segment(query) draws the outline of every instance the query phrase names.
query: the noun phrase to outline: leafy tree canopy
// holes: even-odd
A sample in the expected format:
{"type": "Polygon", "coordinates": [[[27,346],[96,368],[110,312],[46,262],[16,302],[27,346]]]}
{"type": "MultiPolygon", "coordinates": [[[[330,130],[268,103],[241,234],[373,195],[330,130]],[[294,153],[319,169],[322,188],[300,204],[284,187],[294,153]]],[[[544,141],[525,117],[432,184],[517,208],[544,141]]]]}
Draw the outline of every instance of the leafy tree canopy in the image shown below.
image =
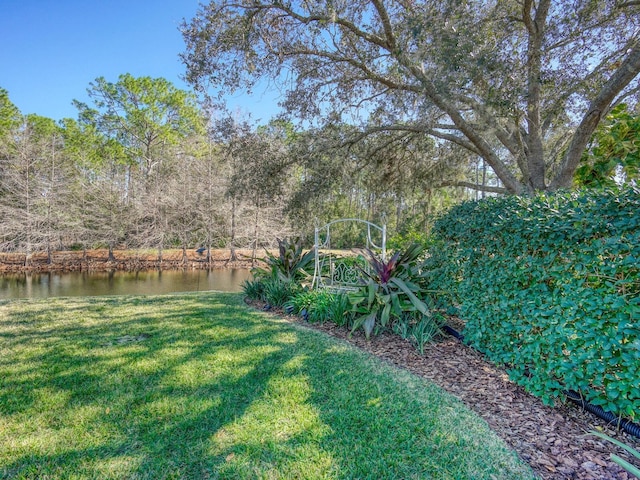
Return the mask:
{"type": "Polygon", "coordinates": [[[34,140],[48,139],[55,135],[59,135],[63,132],[61,126],[54,120],[50,118],[37,115],[38,114],[29,114],[24,117],[25,128],[28,128],[34,140]]]}
{"type": "Polygon", "coordinates": [[[374,0],[328,0],[309,2],[302,0],[213,0],[182,28],[188,50],[182,55],[188,69],[187,79],[200,90],[251,88],[259,79],[270,78],[282,83],[287,91],[284,107],[302,119],[322,119],[327,123],[346,121],[361,126],[361,133],[416,131],[457,145],[488,162],[509,192],[521,193],[569,187],[586,146],[601,119],[620,101],[634,101],[640,88],[640,14],[638,2],[591,0],[536,1],[374,0]]]}
{"type": "Polygon", "coordinates": [[[602,187],[612,187],[619,183],[637,183],[640,178],[640,114],[631,112],[625,104],[620,104],[614,108],[595,132],[590,147],[584,155],[581,164],[576,173],[576,183],[580,185],[602,187]]]}
{"type": "Polygon", "coordinates": [[[135,77],[129,74],[123,74],[115,83],[109,82],[102,76],[89,85],[88,93],[94,104],[94,108],[78,101],[74,102],[79,111],[80,123],[91,125],[108,137],[116,140],[127,149],[131,161],[139,163],[145,174],[149,174],[158,161],[159,152],[165,147],[176,144],[180,139],[202,131],[203,124],[194,94],[177,88],[165,78],[135,77]]]}
{"type": "Polygon", "coordinates": [[[107,137],[102,134],[94,123],[79,122],[73,119],[66,118],[61,121],[65,152],[81,167],[86,168],[93,168],[104,167],[113,164],[124,165],[128,163],[128,157],[125,147],[114,138],[107,137]]]}
{"type": "Polygon", "coordinates": [[[22,117],[18,108],[10,101],[8,91],[0,87],[0,138],[1,138],[13,129],[19,126],[22,117]]]}

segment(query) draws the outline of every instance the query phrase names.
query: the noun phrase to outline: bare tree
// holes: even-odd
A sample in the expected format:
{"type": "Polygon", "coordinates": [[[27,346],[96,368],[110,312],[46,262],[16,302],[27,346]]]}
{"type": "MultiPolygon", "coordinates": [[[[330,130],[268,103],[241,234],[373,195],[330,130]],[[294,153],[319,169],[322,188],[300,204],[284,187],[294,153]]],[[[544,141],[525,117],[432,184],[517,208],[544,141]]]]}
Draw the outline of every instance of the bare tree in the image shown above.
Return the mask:
{"type": "Polygon", "coordinates": [[[65,229],[65,214],[64,210],[68,172],[62,150],[60,128],[53,120],[35,115],[28,115],[22,118],[22,123],[13,129],[1,180],[3,194],[0,197],[0,206],[3,219],[3,236],[5,240],[4,249],[15,249],[25,253],[25,266],[30,266],[32,253],[45,249],[50,263],[54,244],[59,244],[65,229]]]}
{"type": "Polygon", "coordinates": [[[196,148],[192,148],[193,152],[188,167],[188,180],[184,183],[189,185],[195,195],[191,214],[196,224],[198,244],[206,248],[205,260],[212,266],[211,249],[215,247],[231,247],[231,260],[237,260],[234,249],[235,208],[232,201],[226,196],[229,174],[229,169],[225,162],[220,146],[215,144],[211,138],[209,137],[197,139],[196,148]]]}

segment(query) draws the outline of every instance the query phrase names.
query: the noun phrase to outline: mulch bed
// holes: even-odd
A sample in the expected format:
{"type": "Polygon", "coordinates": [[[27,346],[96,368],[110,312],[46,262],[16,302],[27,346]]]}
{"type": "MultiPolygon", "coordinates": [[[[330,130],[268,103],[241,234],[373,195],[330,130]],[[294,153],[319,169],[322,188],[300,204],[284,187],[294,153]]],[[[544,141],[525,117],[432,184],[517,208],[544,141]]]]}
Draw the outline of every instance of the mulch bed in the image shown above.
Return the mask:
{"type": "Polygon", "coordinates": [[[621,449],[596,437],[585,434],[591,430],[599,430],[635,448],[640,448],[640,441],[623,432],[618,432],[602,420],[570,404],[559,404],[554,407],[543,405],[539,399],[525,392],[523,388],[510,381],[505,371],[488,362],[481,354],[451,337],[445,337],[425,348],[425,355],[420,355],[409,342],[395,335],[384,334],[367,341],[360,331],[351,335],[349,330],[331,323],[317,324],[304,323],[300,318],[289,316],[287,318],[346,341],[392,364],[428,379],[457,397],[484,419],[495,432],[528,463],[542,479],[626,480],[635,478],[610,460],[608,455],[613,452],[633,463],[632,458],[621,449]]]}

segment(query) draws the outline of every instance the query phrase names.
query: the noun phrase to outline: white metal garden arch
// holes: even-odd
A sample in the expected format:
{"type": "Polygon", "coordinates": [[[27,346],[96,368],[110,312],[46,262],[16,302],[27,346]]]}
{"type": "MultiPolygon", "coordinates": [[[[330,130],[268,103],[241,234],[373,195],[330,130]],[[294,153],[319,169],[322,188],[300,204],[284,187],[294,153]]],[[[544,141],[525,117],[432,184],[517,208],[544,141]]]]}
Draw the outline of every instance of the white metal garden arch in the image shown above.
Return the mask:
{"type": "Polygon", "coordinates": [[[346,218],[332,221],[319,228],[316,224],[314,239],[315,264],[312,288],[322,288],[340,291],[351,290],[357,287],[360,276],[360,271],[357,266],[339,260],[331,249],[331,228],[334,224],[352,222],[361,224],[367,228],[366,247],[375,253],[379,254],[384,262],[386,255],[386,223],[381,226],[365,220],[354,218],[346,218]],[[372,236],[372,230],[380,234],[380,245],[376,244],[372,236]]]}

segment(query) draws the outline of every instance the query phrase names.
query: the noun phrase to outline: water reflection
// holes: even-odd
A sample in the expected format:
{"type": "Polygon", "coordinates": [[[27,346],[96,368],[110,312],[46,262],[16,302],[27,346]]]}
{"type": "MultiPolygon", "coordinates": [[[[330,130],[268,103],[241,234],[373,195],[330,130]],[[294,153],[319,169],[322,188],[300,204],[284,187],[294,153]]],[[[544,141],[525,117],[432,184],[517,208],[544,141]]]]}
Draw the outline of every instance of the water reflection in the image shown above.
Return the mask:
{"type": "Polygon", "coordinates": [[[124,272],[120,271],[102,272],[91,272],[14,274],[0,276],[0,299],[31,298],[43,298],[57,296],[86,296],[131,294],[135,295],[160,294],[176,292],[216,290],[230,292],[240,292],[242,281],[251,277],[248,269],[217,269],[215,270],[158,271],[124,272]]]}

